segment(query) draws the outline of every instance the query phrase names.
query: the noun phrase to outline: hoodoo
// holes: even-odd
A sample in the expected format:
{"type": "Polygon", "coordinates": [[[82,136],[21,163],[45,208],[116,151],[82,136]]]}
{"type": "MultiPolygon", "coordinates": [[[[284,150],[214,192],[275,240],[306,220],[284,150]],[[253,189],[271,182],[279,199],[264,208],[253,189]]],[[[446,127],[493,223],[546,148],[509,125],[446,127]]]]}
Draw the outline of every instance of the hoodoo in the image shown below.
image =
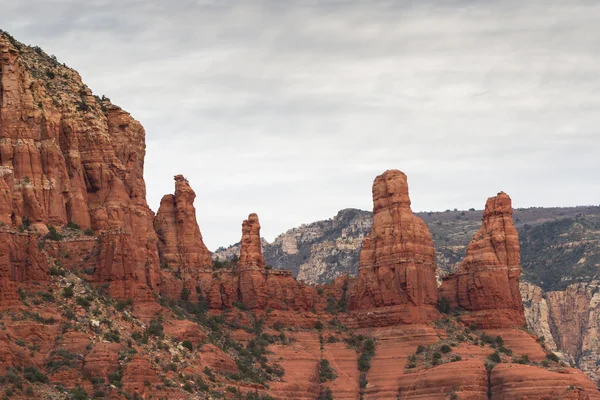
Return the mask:
{"type": "Polygon", "coordinates": [[[595,385],[578,370],[567,368],[532,335],[512,327],[525,323],[518,288],[520,271],[519,248],[509,197],[502,193],[488,201],[481,226],[456,274],[445,279],[440,294],[461,311],[460,319],[439,314],[433,243],[428,227],[411,212],[406,174],[392,169],[377,177],[373,183],[374,222],[361,251],[358,277],[340,277],[333,283],[316,287],[295,280],[290,272],[269,268],[262,254],[259,217],[251,213],[243,223],[239,260],[213,263],[196,221],[195,193],[182,175],[175,176],[175,193],[164,196],[156,217],[147,205],[143,169],[146,136],[140,124],[106,98],[93,95],[76,73],[35,47],[24,46],[0,30],[0,385],[5,396],[19,398],[207,398],[299,399],[416,398],[439,399],[451,397],[478,399],[547,398],[600,399],[595,385]]]}
{"type": "Polygon", "coordinates": [[[253,213],[242,223],[242,235],[240,253],[238,267],[240,270],[245,269],[256,269],[263,270],[266,265],[265,260],[262,253],[260,233],[260,227],[261,229],[257,213],[253,213]]]}
{"type": "Polygon", "coordinates": [[[190,270],[188,269],[212,268],[211,254],[205,245],[196,218],[196,210],[194,206],[194,202],[196,195],[190,186],[188,180],[178,174],[175,178],[175,194],[169,194],[162,197],[160,207],[154,220],[154,225],[158,238],[158,248],[162,263],[176,269],[190,270]]]}
{"type": "Polygon", "coordinates": [[[487,199],[481,226],[468,246],[466,256],[459,266],[457,272],[445,278],[440,289],[440,296],[448,300],[451,307],[459,307],[469,312],[462,319],[487,328],[512,327],[524,326],[525,322],[524,311],[519,290],[519,280],[522,269],[520,265],[520,251],[517,231],[513,224],[511,199],[506,193],[500,192],[497,196],[487,199]]]}
{"type": "Polygon", "coordinates": [[[349,290],[349,309],[357,312],[357,317],[362,324],[371,325],[386,325],[400,322],[409,323],[429,320],[436,315],[437,289],[435,270],[435,252],[431,235],[425,223],[412,213],[406,174],[397,170],[388,170],[374,180],[372,191],[374,207],[373,212],[373,225],[370,233],[364,240],[360,258],[359,275],[349,290]],[[366,310],[370,312],[360,313],[366,310]]]}

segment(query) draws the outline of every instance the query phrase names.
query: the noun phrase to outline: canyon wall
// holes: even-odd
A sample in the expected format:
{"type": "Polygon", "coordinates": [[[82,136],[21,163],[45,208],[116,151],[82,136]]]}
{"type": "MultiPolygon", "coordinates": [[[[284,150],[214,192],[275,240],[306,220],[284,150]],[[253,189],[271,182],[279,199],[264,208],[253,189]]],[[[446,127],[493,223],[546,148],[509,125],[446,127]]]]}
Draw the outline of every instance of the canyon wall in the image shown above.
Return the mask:
{"type": "Polygon", "coordinates": [[[544,342],[547,347],[561,356],[566,362],[583,370],[595,383],[600,383],[600,343],[598,339],[600,332],[600,282],[595,280],[588,283],[576,283],[568,286],[565,290],[545,292],[537,286],[529,283],[521,283],[520,288],[529,328],[537,335],[544,338],[544,342]]]}

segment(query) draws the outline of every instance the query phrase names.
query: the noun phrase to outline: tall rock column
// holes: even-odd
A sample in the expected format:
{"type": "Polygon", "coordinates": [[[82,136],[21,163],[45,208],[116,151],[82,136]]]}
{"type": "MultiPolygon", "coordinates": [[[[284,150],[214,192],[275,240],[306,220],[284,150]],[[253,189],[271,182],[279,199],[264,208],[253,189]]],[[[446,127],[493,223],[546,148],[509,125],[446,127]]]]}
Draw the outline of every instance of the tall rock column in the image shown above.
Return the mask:
{"type": "Polygon", "coordinates": [[[205,245],[197,222],[194,201],[196,196],[187,179],[178,174],[175,178],[175,194],[166,195],[162,198],[160,207],[154,220],[154,226],[157,233],[159,253],[163,263],[167,263],[170,267],[187,269],[194,268],[212,268],[211,253],[205,245]]]}
{"type": "Polygon", "coordinates": [[[197,295],[195,287],[200,284],[201,273],[206,272],[211,273],[212,267],[211,253],[205,245],[197,222],[194,201],[196,196],[187,179],[178,174],[175,178],[175,194],[166,195],[162,198],[160,207],[154,220],[154,228],[158,237],[158,248],[162,267],[173,271],[182,280],[168,279],[163,279],[163,293],[172,298],[179,297],[184,287],[188,289],[193,298],[197,295]]]}
{"type": "Polygon", "coordinates": [[[445,278],[440,288],[440,297],[448,299],[452,307],[459,307],[469,312],[462,318],[467,322],[475,323],[485,328],[523,326],[525,322],[524,312],[519,287],[519,280],[522,269],[520,265],[520,250],[517,230],[513,225],[511,199],[506,193],[500,192],[497,196],[488,199],[483,214],[482,225],[468,246],[466,256],[459,266],[457,272],[445,278]]]}
{"type": "Polygon", "coordinates": [[[364,240],[360,258],[359,275],[349,288],[349,309],[356,313],[360,325],[387,325],[401,322],[408,323],[425,321],[436,315],[437,289],[434,258],[435,252],[431,236],[426,224],[412,213],[406,174],[397,170],[388,170],[374,180],[372,191],[374,204],[373,215],[373,225],[370,233],[364,240]]]}
{"type": "Polygon", "coordinates": [[[262,252],[260,236],[260,225],[257,213],[252,213],[242,224],[242,233],[240,253],[240,257],[237,265],[237,269],[239,274],[239,291],[240,300],[246,307],[250,309],[262,307],[266,303],[265,282],[265,261],[262,252]]]}

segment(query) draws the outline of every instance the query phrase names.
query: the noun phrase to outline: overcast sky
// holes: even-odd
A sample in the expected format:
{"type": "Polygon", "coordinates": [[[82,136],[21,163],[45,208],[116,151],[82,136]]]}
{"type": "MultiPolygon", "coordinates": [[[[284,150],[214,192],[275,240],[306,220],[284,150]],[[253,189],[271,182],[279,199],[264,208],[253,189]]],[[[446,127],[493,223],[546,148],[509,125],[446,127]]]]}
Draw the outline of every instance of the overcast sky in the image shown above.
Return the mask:
{"type": "Polygon", "coordinates": [[[338,210],[349,207],[371,209],[371,185],[374,177],[389,168],[402,169],[409,177],[413,211],[482,208],[487,198],[502,190],[510,194],[516,207],[600,204],[600,7],[598,1],[342,1],[306,1],[76,0],[0,0],[0,27],[23,42],[38,46],[80,72],[86,84],[98,95],[105,94],[143,123],[147,134],[146,180],[150,205],[156,212],[162,195],[173,191],[173,175],[185,174],[197,194],[198,219],[205,241],[211,249],[239,241],[242,220],[251,212],[257,212],[267,240],[289,228],[333,216],[338,210]]]}

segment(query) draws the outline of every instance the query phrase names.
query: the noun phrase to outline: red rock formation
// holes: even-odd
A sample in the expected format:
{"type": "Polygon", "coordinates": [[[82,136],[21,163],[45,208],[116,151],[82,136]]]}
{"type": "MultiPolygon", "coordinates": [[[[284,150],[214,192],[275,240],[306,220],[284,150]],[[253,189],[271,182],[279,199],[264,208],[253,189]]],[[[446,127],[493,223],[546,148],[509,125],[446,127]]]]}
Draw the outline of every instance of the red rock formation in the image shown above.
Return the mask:
{"type": "Polygon", "coordinates": [[[262,252],[260,233],[260,228],[261,228],[257,214],[253,213],[242,223],[242,235],[240,253],[238,265],[239,270],[253,268],[261,270],[265,268],[266,264],[262,252]]]}
{"type": "MultiPolygon", "coordinates": [[[[35,395],[55,396],[54,381],[71,388],[80,383],[90,393],[98,388],[111,398],[140,395],[175,399],[206,395],[198,377],[203,374],[211,392],[233,385],[240,394],[257,390],[281,398],[315,399],[326,386],[338,398],[364,398],[446,397],[455,389],[460,398],[522,398],[598,398],[592,383],[579,372],[551,363],[545,369],[515,365],[507,355],[491,374],[491,386],[485,378],[482,363],[492,351],[461,326],[451,327],[465,333],[450,350],[463,358],[437,366],[423,357],[414,371],[405,364],[419,345],[439,345],[440,338],[457,332],[427,324],[439,315],[434,307],[437,299],[433,242],[425,224],[412,214],[405,174],[391,170],[376,178],[373,188],[374,225],[364,242],[359,276],[354,280],[343,278],[318,290],[293,279],[290,272],[267,269],[261,252],[259,219],[254,213],[244,222],[239,263],[236,268],[214,270],[195,218],[194,193],[183,176],[177,176],[175,194],[164,197],[156,219],[146,203],[143,177],[144,131],[140,124],[106,99],[95,98],[76,73],[35,49],[22,46],[0,31],[0,305],[11,312],[0,312],[0,375],[9,367],[37,367],[53,384],[33,383],[35,395]],[[245,342],[249,355],[268,341],[267,361],[283,365],[286,374],[265,385],[250,382],[249,368],[265,368],[262,361],[243,364],[241,348],[231,338],[245,342]],[[44,244],[37,234],[70,222],[95,230],[93,237],[75,233],[62,241],[44,244]],[[134,314],[122,303],[111,301],[74,274],[49,276],[48,262],[68,270],[84,270],[86,281],[107,287],[112,298],[133,298],[134,314]],[[375,352],[367,372],[357,370],[360,348],[349,348],[341,339],[362,341],[350,333],[373,337],[375,352]],[[210,310],[180,307],[173,301],[164,309],[154,300],[153,290],[173,299],[205,300],[210,310]],[[339,378],[320,384],[318,366],[321,359],[328,359],[339,378]],[[246,327],[258,319],[265,321],[265,336],[253,330],[235,332],[236,327],[246,327]],[[252,311],[234,310],[228,310],[239,301],[252,311]],[[192,352],[178,343],[188,339],[194,344],[192,352]],[[243,374],[244,382],[235,383],[233,373],[243,374]],[[275,324],[294,329],[276,331],[275,324]],[[363,377],[369,382],[364,388],[358,384],[363,377]],[[122,392],[111,385],[120,380],[122,392]],[[210,336],[212,344],[200,345],[210,336]],[[343,309],[347,300],[350,314],[343,309]]],[[[453,305],[468,309],[462,320],[488,326],[513,326],[523,317],[515,293],[519,275],[518,242],[510,216],[510,201],[501,195],[487,206],[483,225],[457,275],[447,279],[441,293],[448,294],[453,305]]],[[[486,331],[502,337],[515,356],[529,355],[531,362],[540,362],[547,354],[530,334],[510,328],[486,331]]],[[[26,388],[13,388],[20,399],[26,388]]]]}
{"type": "Polygon", "coordinates": [[[188,291],[190,300],[196,301],[200,294],[195,288],[199,287],[203,288],[203,294],[206,298],[210,292],[212,277],[212,265],[211,254],[203,242],[202,236],[196,218],[196,211],[193,203],[196,195],[185,178],[178,174],[175,178],[175,195],[166,195],[162,198],[159,210],[154,220],[154,225],[158,238],[158,246],[163,274],[163,282],[162,293],[169,298],[180,298],[184,288],[188,291]],[[177,274],[177,278],[172,275],[177,274]]]}
{"type": "Polygon", "coordinates": [[[533,400],[556,399],[591,400],[600,398],[598,390],[592,383],[581,371],[570,368],[565,368],[555,371],[551,371],[536,367],[527,365],[499,364],[492,370],[490,380],[492,400],[506,400],[529,399],[533,400]]]}
{"type": "Polygon", "coordinates": [[[520,265],[520,251],[517,231],[513,225],[511,199],[507,194],[500,192],[497,196],[487,199],[481,227],[468,246],[466,256],[459,266],[457,272],[444,279],[440,289],[440,297],[448,299],[452,307],[460,307],[471,312],[463,317],[463,320],[475,323],[485,328],[522,326],[526,323],[519,288],[519,279],[522,269],[520,265]]]}
{"type": "Polygon", "coordinates": [[[196,218],[196,211],[193,203],[196,195],[185,178],[178,174],[175,178],[175,195],[166,195],[162,198],[160,207],[154,221],[154,226],[158,236],[158,247],[162,263],[174,268],[183,270],[212,268],[211,253],[204,244],[196,218]]]}
{"type": "Polygon", "coordinates": [[[239,261],[237,267],[239,275],[239,293],[241,302],[250,309],[262,307],[268,300],[265,286],[266,282],[265,267],[265,262],[262,253],[260,238],[260,225],[257,214],[252,213],[242,224],[242,235],[239,261]]]}
{"type": "Polygon", "coordinates": [[[237,272],[239,276],[239,284],[238,289],[239,299],[248,309],[265,308],[279,309],[310,310],[315,304],[315,296],[316,292],[314,288],[296,281],[288,271],[265,269],[265,261],[262,254],[260,235],[260,224],[257,214],[252,214],[242,223],[242,235],[239,261],[237,265],[237,272]]]}
{"type": "Polygon", "coordinates": [[[122,346],[117,343],[108,343],[102,342],[100,343],[96,343],[86,355],[83,363],[82,374],[89,379],[95,377],[104,377],[116,371],[119,365],[119,352],[122,346]]]}
{"type": "MultiPolygon", "coordinates": [[[[82,229],[115,230],[129,235],[127,239],[118,239],[131,243],[129,260],[133,263],[122,267],[126,270],[135,270],[134,277],[145,277],[132,284],[139,286],[148,285],[147,290],[159,288],[157,239],[152,226],[153,213],[146,204],[143,176],[143,163],[145,152],[145,135],[143,127],[127,113],[104,99],[94,97],[76,72],[60,64],[42,52],[20,44],[3,33],[0,37],[0,173],[0,222],[13,227],[30,224],[33,229],[45,234],[48,230],[47,225],[61,226],[69,222],[79,225],[82,229]]],[[[111,261],[101,260],[101,265],[111,265],[111,261]]],[[[117,295],[124,290],[118,289],[113,292],[117,295]]],[[[121,278],[109,277],[110,282],[121,278]]],[[[112,246],[105,241],[103,245],[112,246]]]]}
{"type": "Polygon", "coordinates": [[[17,292],[17,282],[47,281],[49,278],[49,270],[46,258],[39,250],[36,237],[27,233],[17,234],[5,231],[0,231],[0,303],[8,302],[6,304],[14,302],[18,299],[17,292]]]}
{"type": "Polygon", "coordinates": [[[441,400],[450,399],[453,393],[458,399],[481,400],[488,399],[488,378],[485,366],[483,361],[474,359],[451,363],[442,365],[438,367],[423,371],[418,374],[406,374],[401,377],[399,381],[399,387],[397,399],[437,399],[441,400]]]}
{"type": "Polygon", "coordinates": [[[367,314],[358,312],[360,324],[365,325],[426,321],[436,314],[435,307],[437,296],[433,240],[425,223],[413,214],[410,205],[406,175],[398,170],[389,170],[376,178],[373,184],[373,226],[371,232],[364,240],[360,258],[359,274],[355,283],[350,286],[349,295],[350,310],[359,311],[369,310],[367,314]]]}

